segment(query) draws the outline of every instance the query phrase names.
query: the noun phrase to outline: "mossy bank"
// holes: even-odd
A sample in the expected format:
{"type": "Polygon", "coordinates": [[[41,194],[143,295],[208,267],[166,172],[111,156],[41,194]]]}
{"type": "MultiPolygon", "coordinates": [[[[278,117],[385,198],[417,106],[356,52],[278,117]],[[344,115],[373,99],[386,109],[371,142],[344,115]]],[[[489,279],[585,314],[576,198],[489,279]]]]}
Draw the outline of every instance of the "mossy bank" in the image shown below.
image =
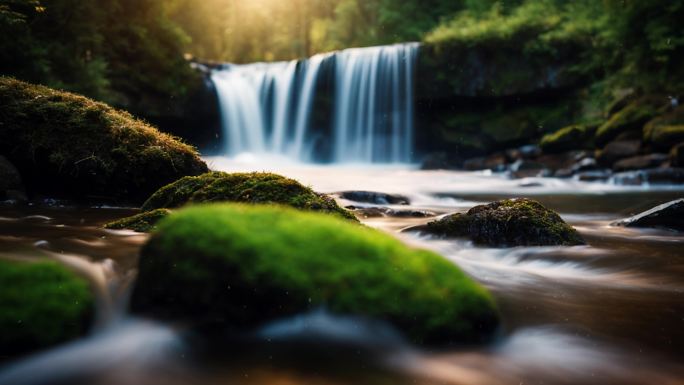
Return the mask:
{"type": "Polygon", "coordinates": [[[498,323],[498,314],[492,299],[485,289],[474,282],[449,261],[429,251],[411,249],[389,235],[326,215],[302,212],[284,207],[223,204],[189,207],[173,214],[162,222],[142,251],[139,266],[139,277],[132,296],[133,312],[168,320],[185,320],[197,325],[217,325],[222,329],[244,330],[256,328],[272,320],[323,307],[337,314],[352,314],[373,317],[389,322],[402,331],[414,342],[443,344],[481,341],[490,338],[498,323]]]}
{"type": "Polygon", "coordinates": [[[19,81],[5,77],[0,77],[0,147],[0,155],[4,155],[19,171],[29,194],[76,199],[118,200],[134,202],[141,202],[157,189],[186,175],[197,175],[207,171],[207,166],[199,157],[195,149],[135,118],[127,113],[81,96],[19,81]]]}
{"type": "Polygon", "coordinates": [[[52,261],[26,262],[0,260],[0,361],[4,358],[11,358],[26,353],[55,345],[83,336],[91,326],[94,315],[94,298],[87,282],[56,262],[52,261]]]}

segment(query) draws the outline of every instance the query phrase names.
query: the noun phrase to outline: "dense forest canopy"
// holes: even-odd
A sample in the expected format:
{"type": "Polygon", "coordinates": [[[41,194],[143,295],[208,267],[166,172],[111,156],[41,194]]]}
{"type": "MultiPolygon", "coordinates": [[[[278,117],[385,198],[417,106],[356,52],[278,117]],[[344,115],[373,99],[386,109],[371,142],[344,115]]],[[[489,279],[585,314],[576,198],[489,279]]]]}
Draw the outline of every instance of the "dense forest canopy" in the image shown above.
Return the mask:
{"type": "Polygon", "coordinates": [[[481,44],[491,40],[530,38],[525,50],[554,50],[558,44],[580,44],[588,48],[582,69],[609,75],[615,81],[641,82],[641,86],[681,91],[684,36],[679,26],[684,17],[684,0],[580,0],[571,2],[559,0],[290,0],[97,0],[0,0],[0,73],[82,93],[123,107],[150,111],[158,108],[159,100],[182,97],[188,93],[194,75],[187,64],[189,56],[205,60],[240,62],[284,60],[347,47],[375,45],[406,41],[423,41],[431,44],[446,45],[453,41],[481,44]]]}

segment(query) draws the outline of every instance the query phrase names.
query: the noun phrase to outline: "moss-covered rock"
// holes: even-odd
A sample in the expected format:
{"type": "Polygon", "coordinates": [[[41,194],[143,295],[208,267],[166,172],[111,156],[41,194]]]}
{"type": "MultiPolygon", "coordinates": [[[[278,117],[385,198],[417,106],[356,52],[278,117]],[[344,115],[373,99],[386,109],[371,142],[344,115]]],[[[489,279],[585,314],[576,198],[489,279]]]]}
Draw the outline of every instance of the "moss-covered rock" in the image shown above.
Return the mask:
{"type": "Polygon", "coordinates": [[[222,204],[193,206],[176,212],[162,222],[142,250],[139,266],[139,276],[132,297],[133,312],[164,319],[190,321],[197,325],[214,325],[222,328],[251,329],[275,319],[322,307],[339,314],[365,315],[387,321],[406,333],[413,341],[424,343],[474,342],[489,338],[497,326],[498,315],[490,295],[449,261],[429,251],[411,249],[391,236],[329,216],[298,211],[285,207],[222,204]]]}
{"type": "Polygon", "coordinates": [[[662,150],[666,151],[672,148],[672,146],[680,142],[684,141],[684,106],[679,106],[653,119],[646,124],[643,129],[643,141],[658,150],[662,150]]]}
{"type": "Polygon", "coordinates": [[[596,134],[595,141],[598,146],[602,147],[622,134],[635,133],[636,137],[642,137],[641,133],[644,125],[667,108],[668,102],[667,98],[659,96],[644,96],[628,104],[625,108],[614,114],[603,124],[597,129],[596,134]]]}
{"type": "Polygon", "coordinates": [[[0,76],[0,153],[4,155],[19,169],[29,193],[36,193],[76,199],[99,197],[139,202],[143,200],[160,187],[186,175],[197,175],[207,171],[207,167],[194,149],[123,112],[81,96],[19,81],[0,76]]]}
{"type": "Polygon", "coordinates": [[[561,245],[580,245],[585,243],[582,238],[576,230],[562,220],[558,214],[546,208],[537,201],[523,198],[498,201],[485,205],[474,206],[465,214],[460,213],[452,214],[416,229],[440,236],[459,238],[468,238],[477,244],[498,247],[561,245]]]}
{"type": "Polygon", "coordinates": [[[593,148],[593,139],[598,125],[572,125],[563,128],[553,133],[548,134],[541,138],[539,145],[543,152],[549,154],[561,153],[576,150],[593,148]]]}
{"type": "Polygon", "coordinates": [[[167,209],[157,209],[145,212],[129,217],[110,222],[104,225],[104,228],[117,230],[126,229],[132,230],[138,232],[149,232],[155,229],[158,222],[162,219],[169,215],[171,211],[167,209]]]}
{"type": "Polygon", "coordinates": [[[25,353],[48,347],[80,337],[86,333],[92,323],[94,314],[94,298],[87,282],[55,261],[23,262],[0,260],[0,356],[12,357],[25,353]]]}
{"type": "Polygon", "coordinates": [[[331,198],[325,195],[317,193],[296,181],[276,174],[259,172],[251,173],[237,173],[211,172],[195,177],[186,177],[164,187],[153,194],[142,206],[142,211],[148,211],[160,208],[176,208],[189,203],[218,202],[237,202],[263,204],[279,204],[291,206],[298,209],[328,213],[347,219],[356,220],[352,213],[342,208],[331,198]]]}

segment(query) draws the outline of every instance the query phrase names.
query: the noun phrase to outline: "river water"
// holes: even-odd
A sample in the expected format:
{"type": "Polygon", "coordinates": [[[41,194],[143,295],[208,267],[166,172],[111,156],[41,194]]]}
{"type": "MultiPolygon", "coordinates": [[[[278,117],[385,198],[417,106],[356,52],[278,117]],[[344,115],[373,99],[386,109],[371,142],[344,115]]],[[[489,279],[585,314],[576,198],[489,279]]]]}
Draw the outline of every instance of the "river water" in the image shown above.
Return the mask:
{"type": "Polygon", "coordinates": [[[419,171],[404,167],[326,167],[300,166],[281,162],[279,167],[226,161],[223,157],[206,159],[212,168],[230,171],[260,170],[273,171],[295,178],[321,192],[366,190],[405,194],[412,202],[410,206],[390,206],[395,209],[419,209],[439,214],[466,210],[473,205],[503,197],[528,196],[556,210],[586,238],[588,246],[493,249],[472,246],[469,242],[439,240],[399,230],[431,218],[365,218],[364,223],[395,235],[409,244],[436,250],[491,290],[502,312],[503,326],[496,341],[489,345],[426,351],[409,345],[389,327],[370,320],[329,315],[323,309],[271,324],[218,351],[204,352],[181,325],[166,325],[131,317],[125,313],[127,293],[134,282],[137,252],[148,236],[125,231],[101,230],[101,223],[135,212],[126,208],[85,208],[59,204],[0,207],[0,257],[29,258],[41,255],[59,259],[91,279],[98,291],[100,320],[91,337],[0,366],[0,384],[262,384],[352,384],[684,384],[684,236],[665,231],[628,229],[610,226],[610,222],[684,195],[684,186],[630,187],[552,179],[511,180],[501,175],[439,171],[419,171]]]}

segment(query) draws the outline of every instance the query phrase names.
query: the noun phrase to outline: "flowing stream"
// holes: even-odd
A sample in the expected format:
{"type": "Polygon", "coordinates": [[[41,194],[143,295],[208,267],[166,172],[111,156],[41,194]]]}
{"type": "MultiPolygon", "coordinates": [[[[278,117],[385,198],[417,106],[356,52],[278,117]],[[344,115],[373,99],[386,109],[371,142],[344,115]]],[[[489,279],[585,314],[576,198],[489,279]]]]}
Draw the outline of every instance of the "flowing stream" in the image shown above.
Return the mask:
{"type": "Polygon", "coordinates": [[[491,249],[473,246],[470,242],[438,240],[416,234],[399,232],[403,227],[426,222],[431,218],[383,217],[363,219],[365,224],[390,232],[409,244],[436,250],[491,290],[502,313],[503,325],[498,339],[490,345],[426,351],[407,344],[393,328],[373,320],[329,314],[323,309],[267,325],[246,337],[246,342],[231,344],[209,355],[202,353],[182,325],[167,325],[131,317],[126,311],[126,296],[134,280],[137,255],[147,236],[125,231],[105,231],[99,227],[103,222],[132,213],[130,209],[54,206],[0,206],[0,257],[29,258],[40,255],[58,259],[90,278],[99,296],[100,323],[88,338],[0,365],[0,384],[222,384],[237,383],[382,384],[681,384],[684,377],[684,237],[667,231],[628,229],[610,226],[611,221],[684,195],[682,186],[631,187],[553,179],[511,180],[502,176],[477,173],[415,170],[405,166],[331,167],[284,164],[278,167],[241,163],[219,158],[209,158],[211,167],[230,171],[269,170],[296,178],[320,191],[367,190],[404,194],[412,201],[410,206],[389,206],[396,210],[421,210],[439,214],[465,210],[478,203],[509,196],[530,196],[556,210],[582,233],[589,245],[576,247],[530,247],[491,249]]]}

